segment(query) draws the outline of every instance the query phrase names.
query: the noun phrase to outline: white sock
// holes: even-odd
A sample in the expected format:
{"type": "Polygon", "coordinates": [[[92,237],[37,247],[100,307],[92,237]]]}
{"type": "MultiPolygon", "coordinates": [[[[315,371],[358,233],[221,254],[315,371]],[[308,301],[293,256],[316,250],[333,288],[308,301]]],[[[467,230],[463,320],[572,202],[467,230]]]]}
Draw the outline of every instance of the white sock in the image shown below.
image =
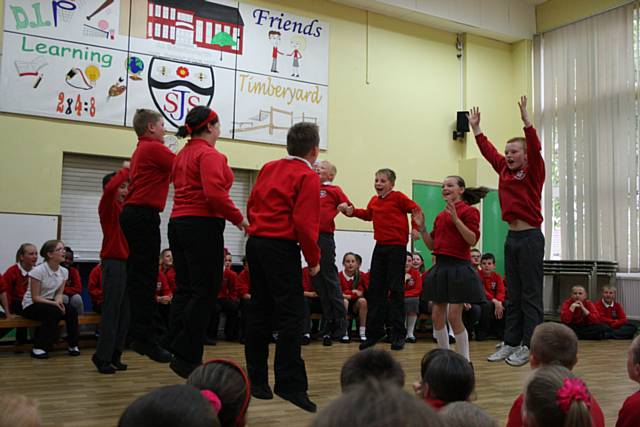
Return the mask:
{"type": "Polygon", "coordinates": [[[361,336],[366,335],[366,327],[361,326],[360,328],[359,326],[359,335],[361,336]]]}
{"type": "Polygon", "coordinates": [[[415,314],[408,314],[407,317],[407,337],[414,337],[414,332],[415,326],[417,319],[417,315],[415,314]]]}
{"type": "Polygon", "coordinates": [[[470,362],[469,349],[469,345],[468,334],[466,329],[461,333],[455,335],[457,352],[463,356],[470,362]]]}
{"type": "Polygon", "coordinates": [[[436,339],[439,347],[445,349],[449,349],[449,342],[448,335],[446,327],[437,331],[434,327],[433,334],[433,335],[436,339]]]}

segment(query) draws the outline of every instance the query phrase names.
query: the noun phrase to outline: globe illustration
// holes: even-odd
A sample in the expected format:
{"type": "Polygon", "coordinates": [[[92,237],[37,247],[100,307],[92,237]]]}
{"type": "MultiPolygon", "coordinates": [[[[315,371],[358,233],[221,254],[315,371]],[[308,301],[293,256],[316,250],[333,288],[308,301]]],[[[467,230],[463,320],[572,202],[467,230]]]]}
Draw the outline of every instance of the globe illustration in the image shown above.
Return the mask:
{"type": "Polygon", "coordinates": [[[128,57],[127,66],[127,70],[131,73],[136,75],[143,71],[144,67],[144,64],[142,60],[138,57],[133,56],[129,58],[128,57]]]}

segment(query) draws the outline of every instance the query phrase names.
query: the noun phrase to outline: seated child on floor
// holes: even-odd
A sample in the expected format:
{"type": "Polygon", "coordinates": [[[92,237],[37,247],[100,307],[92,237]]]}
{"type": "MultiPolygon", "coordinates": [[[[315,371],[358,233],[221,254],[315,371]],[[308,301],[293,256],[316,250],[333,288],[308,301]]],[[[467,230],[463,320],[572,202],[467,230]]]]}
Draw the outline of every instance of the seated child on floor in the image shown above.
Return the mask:
{"type": "Polygon", "coordinates": [[[482,271],[480,273],[488,303],[481,305],[481,315],[480,320],[476,334],[476,340],[481,341],[486,339],[490,336],[494,336],[501,341],[503,337],[505,323],[504,316],[504,305],[506,294],[505,287],[501,276],[495,272],[495,258],[493,254],[489,253],[484,253],[481,258],[482,271]]]}
{"type": "Polygon", "coordinates": [[[415,343],[416,339],[414,332],[415,327],[419,311],[419,307],[420,297],[422,293],[422,280],[420,272],[413,268],[413,257],[411,253],[407,252],[405,267],[404,289],[405,291],[404,305],[405,309],[405,322],[407,330],[406,339],[405,339],[407,343],[415,343]]]}
{"type": "Polygon", "coordinates": [[[366,341],[366,320],[368,309],[367,302],[365,294],[368,287],[368,275],[360,271],[360,267],[362,260],[359,255],[351,252],[346,252],[343,257],[343,270],[339,274],[340,283],[343,296],[348,303],[347,313],[352,312],[358,316],[359,324],[359,336],[361,341],[366,341]]]}
{"type": "Polygon", "coordinates": [[[574,330],[579,339],[590,340],[599,340],[611,337],[611,328],[601,322],[596,307],[587,297],[587,293],[584,287],[580,286],[573,286],[571,296],[562,304],[560,318],[562,322],[574,330]]]}
{"type": "Polygon", "coordinates": [[[312,328],[311,314],[322,314],[322,308],[319,296],[313,286],[308,266],[302,269],[302,281],[305,303],[304,311],[303,332],[302,345],[308,345],[311,340],[311,333],[319,331],[319,322],[315,319],[312,328]]]}
{"type": "Polygon", "coordinates": [[[209,342],[214,342],[217,338],[219,322],[221,313],[225,314],[224,334],[227,341],[233,341],[237,339],[238,335],[238,318],[239,304],[236,289],[237,274],[231,269],[233,260],[231,253],[225,248],[223,277],[216,303],[215,311],[211,317],[208,334],[208,338],[209,342]]]}
{"type": "Polygon", "coordinates": [[[637,329],[636,326],[628,322],[625,312],[621,304],[615,301],[616,288],[608,285],[603,287],[602,292],[602,298],[595,303],[599,316],[601,322],[607,325],[612,329],[611,333],[611,337],[615,339],[633,339],[637,329]]]}

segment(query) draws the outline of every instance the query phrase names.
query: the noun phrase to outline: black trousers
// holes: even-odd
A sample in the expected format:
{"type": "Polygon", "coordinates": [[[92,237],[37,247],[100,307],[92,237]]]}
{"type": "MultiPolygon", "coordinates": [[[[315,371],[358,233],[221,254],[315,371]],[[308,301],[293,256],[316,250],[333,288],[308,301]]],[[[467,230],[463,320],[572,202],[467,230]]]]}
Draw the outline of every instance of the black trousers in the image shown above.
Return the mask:
{"type": "Polygon", "coordinates": [[[495,336],[497,339],[502,340],[504,333],[504,328],[505,322],[504,315],[502,319],[497,319],[495,316],[495,304],[491,301],[481,305],[481,313],[480,320],[475,338],[485,339],[489,336],[495,336]]]}
{"type": "Polygon", "coordinates": [[[127,262],[122,260],[112,259],[102,259],[102,272],[104,300],[102,307],[102,311],[100,325],[100,333],[96,349],[96,356],[99,360],[109,362],[118,354],[123,352],[129,324],[129,298],[126,287],[127,283],[127,262]]]}
{"type": "Polygon", "coordinates": [[[612,334],[612,329],[608,325],[602,324],[578,325],[569,324],[568,326],[576,333],[578,339],[585,340],[600,340],[610,338],[612,334]]]}
{"type": "Polygon", "coordinates": [[[637,331],[637,327],[631,323],[627,323],[616,329],[612,329],[611,338],[616,339],[632,339],[637,331]]]}
{"type": "Polygon", "coordinates": [[[239,323],[239,330],[238,332],[240,342],[244,342],[246,334],[246,327],[247,323],[248,311],[250,299],[240,299],[239,304],[239,316],[240,314],[239,323]]]}
{"type": "Polygon", "coordinates": [[[47,351],[52,348],[58,336],[58,322],[63,318],[66,323],[67,339],[69,347],[74,347],[78,345],[79,329],[78,318],[78,314],[75,308],[68,304],[64,304],[66,313],[62,313],[58,307],[50,304],[35,302],[33,304],[25,308],[22,315],[27,318],[41,321],[41,326],[37,328],[33,343],[35,348],[41,349],[47,351]]]}
{"type": "Polygon", "coordinates": [[[229,341],[235,341],[238,337],[239,305],[238,301],[226,299],[217,299],[215,305],[215,309],[211,317],[207,335],[212,339],[216,339],[218,334],[219,322],[221,313],[225,313],[225,322],[224,329],[225,339],[229,341]]]}
{"type": "Polygon", "coordinates": [[[332,335],[337,338],[340,338],[346,334],[346,311],[343,302],[343,295],[340,286],[337,268],[335,264],[335,243],[333,233],[320,233],[318,243],[321,251],[320,266],[320,272],[312,278],[313,285],[320,298],[325,326],[323,333],[326,335],[332,335]]]}
{"type": "Polygon", "coordinates": [[[161,243],[159,226],[160,222],[159,212],[153,208],[138,206],[128,205],[123,208],[120,218],[120,224],[129,247],[129,256],[127,262],[127,289],[130,301],[130,316],[129,335],[133,341],[140,341],[152,344],[156,343],[157,339],[154,328],[154,316],[156,311],[155,294],[158,271],[158,259],[161,243]]]}
{"type": "Polygon", "coordinates": [[[310,317],[312,313],[323,313],[323,308],[319,298],[304,297],[304,315],[303,334],[310,334],[312,330],[312,322],[310,317]]]}
{"type": "Polygon", "coordinates": [[[504,340],[506,344],[512,346],[525,345],[529,347],[534,328],[543,321],[543,263],[545,242],[544,237],[539,229],[531,229],[523,231],[509,231],[505,244],[505,275],[507,283],[509,304],[506,308],[506,320],[504,340]]]}
{"type": "Polygon", "coordinates": [[[406,330],[404,322],[404,281],[406,257],[406,248],[401,245],[386,245],[376,244],[373,254],[370,275],[370,282],[367,294],[368,309],[367,318],[367,337],[371,339],[380,339],[384,334],[385,318],[389,317],[387,321],[390,327],[393,340],[404,339],[406,335],[406,330]]]}
{"type": "Polygon", "coordinates": [[[300,252],[297,242],[288,240],[251,236],[247,242],[246,251],[250,274],[251,292],[246,334],[245,355],[249,377],[253,385],[268,385],[268,365],[269,343],[273,329],[279,332],[274,363],[275,382],[274,391],[283,393],[306,392],[308,385],[304,361],[301,356],[301,344],[304,314],[304,301],[300,252]]]}
{"type": "Polygon", "coordinates": [[[215,309],[216,298],[223,278],[224,248],[223,234],[225,226],[225,219],[201,217],[178,217],[170,220],[168,228],[169,241],[173,257],[177,288],[171,304],[171,315],[170,330],[166,340],[169,350],[191,364],[201,364],[204,343],[211,316],[215,309]]]}
{"type": "Polygon", "coordinates": [[[467,331],[470,338],[476,331],[480,321],[481,317],[482,310],[482,306],[486,305],[488,304],[471,304],[471,308],[468,310],[463,310],[462,315],[462,321],[467,331]]]}

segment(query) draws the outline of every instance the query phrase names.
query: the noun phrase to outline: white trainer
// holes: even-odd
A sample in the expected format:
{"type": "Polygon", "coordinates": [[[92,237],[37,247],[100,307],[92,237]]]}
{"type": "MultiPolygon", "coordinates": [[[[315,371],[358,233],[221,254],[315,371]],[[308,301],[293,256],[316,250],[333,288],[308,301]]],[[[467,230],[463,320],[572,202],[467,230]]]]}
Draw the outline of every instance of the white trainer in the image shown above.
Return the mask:
{"type": "Polygon", "coordinates": [[[530,353],[529,349],[526,345],[522,345],[517,351],[512,354],[505,360],[508,365],[515,366],[521,366],[526,364],[529,360],[530,353]]]}
{"type": "Polygon", "coordinates": [[[503,346],[494,353],[486,359],[491,362],[501,361],[506,359],[516,352],[521,346],[511,346],[506,344],[503,346]]]}

